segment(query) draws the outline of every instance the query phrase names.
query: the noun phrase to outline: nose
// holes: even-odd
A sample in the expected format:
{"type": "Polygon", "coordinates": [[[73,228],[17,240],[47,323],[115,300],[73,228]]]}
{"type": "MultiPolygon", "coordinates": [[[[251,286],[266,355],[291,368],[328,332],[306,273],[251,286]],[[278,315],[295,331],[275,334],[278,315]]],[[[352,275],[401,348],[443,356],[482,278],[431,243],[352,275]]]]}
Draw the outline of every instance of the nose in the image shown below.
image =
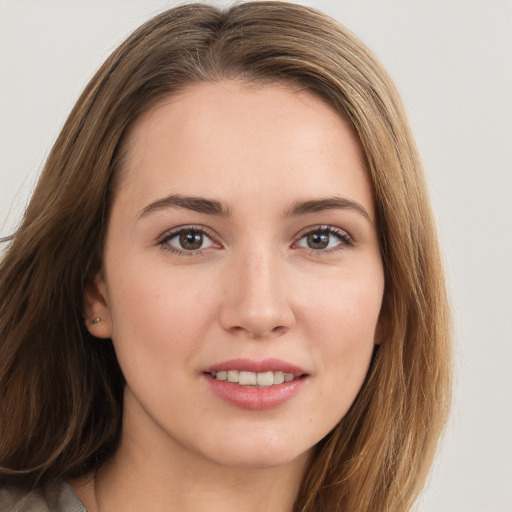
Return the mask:
{"type": "Polygon", "coordinates": [[[286,273],[278,261],[278,257],[268,252],[259,251],[247,254],[230,267],[225,285],[225,298],[221,308],[220,321],[223,328],[233,334],[253,339],[263,339],[284,334],[295,324],[295,318],[290,300],[291,294],[286,281],[286,273]]]}

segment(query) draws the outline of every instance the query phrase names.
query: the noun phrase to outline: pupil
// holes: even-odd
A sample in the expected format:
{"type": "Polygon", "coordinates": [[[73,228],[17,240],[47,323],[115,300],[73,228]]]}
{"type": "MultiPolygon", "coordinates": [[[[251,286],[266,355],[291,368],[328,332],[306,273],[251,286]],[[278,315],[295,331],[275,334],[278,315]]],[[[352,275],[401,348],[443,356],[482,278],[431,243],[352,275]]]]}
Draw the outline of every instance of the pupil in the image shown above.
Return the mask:
{"type": "Polygon", "coordinates": [[[309,247],[315,249],[323,249],[327,247],[329,243],[329,235],[324,233],[313,233],[308,235],[307,239],[309,247]]]}
{"type": "Polygon", "coordinates": [[[180,234],[180,244],[184,249],[191,250],[195,250],[200,248],[203,242],[203,237],[202,233],[196,232],[192,232],[188,231],[180,234]]]}

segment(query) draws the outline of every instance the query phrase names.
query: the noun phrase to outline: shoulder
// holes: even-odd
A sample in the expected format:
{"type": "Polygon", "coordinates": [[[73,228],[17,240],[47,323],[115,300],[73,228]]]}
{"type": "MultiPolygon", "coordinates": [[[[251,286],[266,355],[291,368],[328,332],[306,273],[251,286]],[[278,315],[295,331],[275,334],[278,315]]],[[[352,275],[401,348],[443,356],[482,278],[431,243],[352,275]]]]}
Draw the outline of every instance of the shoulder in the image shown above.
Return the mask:
{"type": "Polygon", "coordinates": [[[55,478],[36,488],[32,487],[0,481],[0,512],[87,512],[84,506],[80,501],[70,484],[61,478],[55,478]]]}

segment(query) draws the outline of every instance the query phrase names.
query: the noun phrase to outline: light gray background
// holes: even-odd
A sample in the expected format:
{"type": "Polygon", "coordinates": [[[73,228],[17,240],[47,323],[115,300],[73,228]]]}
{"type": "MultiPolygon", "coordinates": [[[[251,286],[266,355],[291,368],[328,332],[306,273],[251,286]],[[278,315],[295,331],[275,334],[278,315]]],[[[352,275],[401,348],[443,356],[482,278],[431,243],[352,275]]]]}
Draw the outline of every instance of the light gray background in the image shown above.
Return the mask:
{"type": "MultiPolygon", "coordinates": [[[[403,96],[425,165],[445,256],[454,315],[456,339],[456,377],[453,413],[427,486],[417,508],[421,512],[512,512],[512,67],[512,2],[502,0],[314,0],[306,2],[331,14],[357,34],[376,52],[395,80],[403,96]]],[[[72,0],[0,0],[0,236],[13,231],[26,203],[43,162],[72,105],[97,67],[130,31],[152,15],[173,4],[159,0],[72,0]]]]}

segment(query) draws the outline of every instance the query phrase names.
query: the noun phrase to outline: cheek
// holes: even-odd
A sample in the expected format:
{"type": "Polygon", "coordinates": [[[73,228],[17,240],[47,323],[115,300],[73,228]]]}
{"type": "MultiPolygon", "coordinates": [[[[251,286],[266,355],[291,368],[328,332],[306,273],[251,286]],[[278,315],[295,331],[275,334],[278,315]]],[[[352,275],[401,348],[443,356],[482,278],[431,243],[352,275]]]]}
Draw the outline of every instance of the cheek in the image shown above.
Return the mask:
{"type": "Polygon", "coordinates": [[[174,366],[182,366],[192,356],[204,337],[207,329],[215,315],[212,297],[201,287],[195,286],[188,275],[178,272],[170,272],[158,267],[152,268],[146,265],[144,274],[131,271],[118,267],[111,272],[110,287],[112,291],[110,304],[113,326],[113,340],[120,363],[125,372],[132,368],[139,372],[147,372],[156,375],[160,372],[167,373],[174,366]]]}
{"type": "Polygon", "coordinates": [[[307,328],[307,337],[315,362],[315,391],[308,409],[308,416],[304,419],[314,427],[314,432],[325,435],[334,428],[345,415],[353,403],[366,377],[375,345],[375,333],[381,305],[383,285],[383,279],[380,273],[372,273],[372,277],[361,279],[361,273],[356,274],[359,278],[338,275],[335,279],[330,279],[330,286],[318,286],[315,293],[308,294],[307,307],[302,308],[304,314],[303,323],[307,328]],[[341,283],[336,286],[332,283],[341,283]]]}
{"type": "Polygon", "coordinates": [[[329,287],[327,292],[309,296],[310,306],[306,309],[309,319],[306,323],[310,332],[310,338],[315,340],[315,349],[321,367],[330,380],[343,381],[344,385],[352,385],[359,386],[364,379],[373,350],[375,342],[375,333],[381,307],[383,286],[383,278],[377,273],[372,279],[346,279],[342,281],[342,285],[329,287]]]}

